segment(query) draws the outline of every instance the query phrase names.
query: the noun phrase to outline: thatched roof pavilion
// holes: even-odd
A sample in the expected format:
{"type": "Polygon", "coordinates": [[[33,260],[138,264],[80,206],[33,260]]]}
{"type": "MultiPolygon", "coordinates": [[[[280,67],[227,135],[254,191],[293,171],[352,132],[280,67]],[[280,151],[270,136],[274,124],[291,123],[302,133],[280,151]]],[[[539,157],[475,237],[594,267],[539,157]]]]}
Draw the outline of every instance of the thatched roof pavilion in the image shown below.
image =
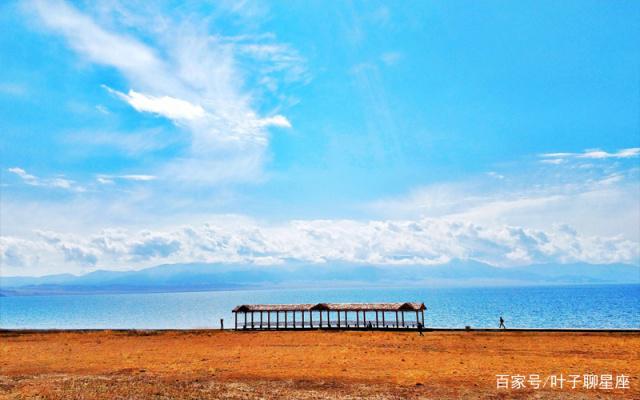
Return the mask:
{"type": "Polygon", "coordinates": [[[232,311],[235,317],[235,328],[238,329],[238,314],[244,314],[244,323],[239,329],[290,329],[323,328],[358,329],[365,328],[369,329],[378,328],[417,328],[424,325],[424,312],[426,308],[423,303],[411,302],[397,303],[328,303],[306,304],[247,304],[236,306],[232,311]],[[314,312],[319,316],[318,323],[314,324],[314,312]],[[259,316],[259,322],[255,316],[257,312],[259,316]],[[279,320],[283,313],[283,323],[279,320]],[[276,317],[272,324],[272,315],[276,317]],[[391,319],[386,319],[391,312],[391,319]],[[348,318],[355,315],[355,320],[348,318]],[[305,322],[305,315],[309,316],[305,322]],[[407,312],[408,318],[404,317],[407,312]],[[299,317],[297,322],[295,317],[299,317]]]}

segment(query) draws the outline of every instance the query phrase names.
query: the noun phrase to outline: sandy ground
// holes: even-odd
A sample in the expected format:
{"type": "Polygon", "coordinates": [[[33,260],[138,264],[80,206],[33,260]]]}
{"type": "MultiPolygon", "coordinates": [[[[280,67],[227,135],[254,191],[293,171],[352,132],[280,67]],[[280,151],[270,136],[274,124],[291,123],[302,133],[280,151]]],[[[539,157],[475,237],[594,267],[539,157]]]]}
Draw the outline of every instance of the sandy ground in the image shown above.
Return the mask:
{"type": "Polygon", "coordinates": [[[41,398],[47,399],[150,398],[157,399],[178,398],[182,399],[223,398],[233,399],[270,398],[434,398],[631,398],[640,399],[640,333],[427,332],[423,337],[411,332],[231,332],[209,331],[157,332],[103,332],[18,333],[0,333],[0,399],[41,398]],[[563,388],[532,389],[527,381],[525,389],[496,389],[497,374],[524,375],[538,374],[543,381],[552,375],[581,375],[578,388],[574,389],[566,381],[563,388]],[[615,384],[616,375],[628,375],[630,389],[583,389],[583,374],[612,375],[615,384]]]}

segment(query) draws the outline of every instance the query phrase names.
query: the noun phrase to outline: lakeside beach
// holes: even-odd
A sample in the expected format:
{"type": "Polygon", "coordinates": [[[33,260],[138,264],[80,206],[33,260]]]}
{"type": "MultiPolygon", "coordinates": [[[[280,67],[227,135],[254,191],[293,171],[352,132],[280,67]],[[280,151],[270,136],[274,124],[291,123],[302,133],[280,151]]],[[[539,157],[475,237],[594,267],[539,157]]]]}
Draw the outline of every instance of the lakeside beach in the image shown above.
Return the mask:
{"type": "Polygon", "coordinates": [[[7,399],[36,397],[50,399],[77,398],[89,399],[100,398],[302,398],[369,397],[384,398],[531,398],[552,396],[556,398],[638,398],[640,391],[638,355],[640,351],[640,334],[636,332],[426,332],[424,336],[411,332],[299,331],[241,332],[210,330],[159,331],[89,331],[28,332],[6,331],[0,333],[0,398],[7,399]],[[584,374],[612,376],[614,388],[598,387],[588,389],[583,386],[584,374]],[[498,388],[499,375],[526,376],[525,388],[498,388]],[[546,386],[535,390],[530,382],[531,375],[538,375],[542,381],[563,374],[563,388],[546,386]],[[616,376],[628,376],[628,389],[615,388],[616,376]],[[581,375],[577,387],[571,388],[569,375],[581,375]]]}

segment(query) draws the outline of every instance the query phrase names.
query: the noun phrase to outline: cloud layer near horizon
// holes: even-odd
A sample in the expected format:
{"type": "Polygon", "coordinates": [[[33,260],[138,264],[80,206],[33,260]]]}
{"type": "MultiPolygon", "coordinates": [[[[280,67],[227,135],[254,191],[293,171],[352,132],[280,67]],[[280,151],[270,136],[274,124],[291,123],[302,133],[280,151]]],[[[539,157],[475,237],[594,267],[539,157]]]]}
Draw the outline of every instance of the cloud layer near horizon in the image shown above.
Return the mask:
{"type": "Polygon", "coordinates": [[[43,272],[69,271],[72,264],[75,272],[86,272],[100,268],[115,269],[131,269],[166,263],[201,262],[218,263],[242,263],[278,266],[293,260],[320,264],[338,262],[396,265],[411,264],[442,264],[454,259],[473,260],[504,267],[540,263],[560,263],[583,262],[598,264],[637,262],[639,255],[638,246],[633,242],[620,237],[606,238],[594,236],[582,236],[569,226],[562,225],[546,231],[509,226],[487,227],[470,223],[430,219],[373,221],[362,222],[351,220],[299,220],[279,225],[262,225],[250,219],[239,217],[230,217],[215,223],[196,226],[182,226],[161,230],[106,230],[87,236],[41,231],[31,238],[1,237],[2,261],[8,275],[17,275],[27,266],[43,272]]]}

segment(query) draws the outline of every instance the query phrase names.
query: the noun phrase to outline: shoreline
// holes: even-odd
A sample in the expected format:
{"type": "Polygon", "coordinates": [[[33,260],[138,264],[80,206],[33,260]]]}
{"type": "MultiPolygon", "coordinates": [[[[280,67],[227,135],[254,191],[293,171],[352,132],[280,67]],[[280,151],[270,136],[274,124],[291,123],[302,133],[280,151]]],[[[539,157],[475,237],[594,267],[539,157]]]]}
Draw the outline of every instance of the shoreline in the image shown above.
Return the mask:
{"type": "MultiPolygon", "coordinates": [[[[312,285],[274,286],[247,286],[232,288],[177,288],[173,290],[165,288],[159,288],[147,290],[109,290],[83,291],[21,292],[25,287],[20,286],[15,287],[7,286],[0,286],[0,298],[33,297],[101,295],[131,295],[154,294],[176,294],[199,293],[250,292],[319,290],[332,290],[336,289],[348,290],[371,289],[406,289],[453,290],[486,289],[554,288],[584,288],[615,286],[640,286],[640,281],[626,282],[539,282],[517,281],[505,283],[483,282],[464,284],[412,284],[408,282],[401,284],[357,285],[339,285],[331,289],[327,289],[323,286],[312,285]]],[[[20,276],[5,278],[26,278],[20,276]]],[[[459,282],[457,279],[452,282],[459,282]]],[[[33,287],[26,287],[31,290],[33,287]]]]}
{"type": "MultiPolygon", "coordinates": [[[[153,333],[174,332],[192,333],[223,332],[235,332],[239,333],[258,332],[332,332],[336,333],[345,332],[418,332],[417,328],[374,328],[370,329],[364,328],[304,328],[256,329],[210,328],[203,328],[7,328],[0,328],[0,335],[4,334],[69,333],[112,332],[149,332],[153,333]]],[[[542,333],[546,332],[551,333],[617,333],[640,334],[640,328],[508,328],[504,329],[494,328],[472,328],[424,327],[422,333],[437,332],[471,332],[515,333],[519,332],[528,333],[538,332],[542,333]]]]}

